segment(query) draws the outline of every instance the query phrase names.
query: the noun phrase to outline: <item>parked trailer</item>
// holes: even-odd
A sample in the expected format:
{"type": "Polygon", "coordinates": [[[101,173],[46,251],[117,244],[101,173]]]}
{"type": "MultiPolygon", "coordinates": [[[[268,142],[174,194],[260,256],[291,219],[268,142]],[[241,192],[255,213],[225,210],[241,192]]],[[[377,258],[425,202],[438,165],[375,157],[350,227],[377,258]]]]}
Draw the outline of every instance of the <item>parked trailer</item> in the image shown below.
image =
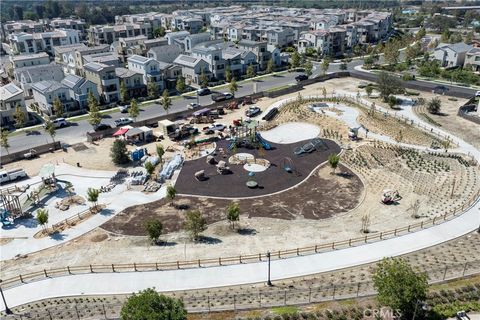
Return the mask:
{"type": "Polygon", "coordinates": [[[0,171],[0,183],[4,183],[17,180],[23,178],[27,177],[27,176],[26,172],[22,169],[14,169],[16,170],[4,171],[0,171]]]}

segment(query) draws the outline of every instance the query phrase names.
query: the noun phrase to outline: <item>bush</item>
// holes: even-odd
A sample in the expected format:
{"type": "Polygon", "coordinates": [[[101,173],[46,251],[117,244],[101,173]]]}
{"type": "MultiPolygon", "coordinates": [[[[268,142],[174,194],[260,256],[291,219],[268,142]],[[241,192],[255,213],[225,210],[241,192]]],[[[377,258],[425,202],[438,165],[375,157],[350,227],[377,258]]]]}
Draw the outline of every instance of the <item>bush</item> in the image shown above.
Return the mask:
{"type": "Polygon", "coordinates": [[[110,155],[113,163],[118,164],[124,164],[129,162],[130,161],[129,157],[127,153],[126,142],[123,140],[115,140],[111,148],[111,152],[110,155]]]}

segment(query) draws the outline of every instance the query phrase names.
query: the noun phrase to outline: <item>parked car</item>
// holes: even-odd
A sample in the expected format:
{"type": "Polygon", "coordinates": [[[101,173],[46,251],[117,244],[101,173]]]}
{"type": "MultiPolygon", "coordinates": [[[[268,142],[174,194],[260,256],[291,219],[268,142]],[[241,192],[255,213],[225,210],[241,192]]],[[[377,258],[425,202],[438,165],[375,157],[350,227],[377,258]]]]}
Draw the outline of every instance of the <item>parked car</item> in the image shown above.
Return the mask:
{"type": "Polygon", "coordinates": [[[119,111],[122,113],[128,113],[130,106],[131,105],[122,105],[124,106],[119,106],[119,111]]]}
{"type": "Polygon", "coordinates": [[[200,88],[202,89],[198,89],[197,92],[198,95],[201,96],[207,95],[211,93],[211,90],[208,88],[200,88]]]}
{"type": "Polygon", "coordinates": [[[206,132],[211,131],[222,131],[227,127],[224,125],[219,123],[215,123],[207,127],[206,127],[202,129],[206,132]]]}
{"type": "Polygon", "coordinates": [[[308,79],[308,76],[304,74],[301,74],[297,76],[296,75],[295,80],[298,82],[303,81],[308,79]]]}
{"type": "Polygon", "coordinates": [[[471,319],[467,314],[465,311],[460,311],[456,313],[456,319],[459,320],[469,320],[471,319]]]}
{"type": "Polygon", "coordinates": [[[475,95],[476,97],[480,97],[480,91],[476,91],[475,95]]]}
{"type": "Polygon", "coordinates": [[[99,124],[99,125],[94,128],[95,133],[96,132],[102,131],[113,128],[111,127],[112,126],[107,124],[101,123],[99,124]]]}
{"type": "Polygon", "coordinates": [[[0,183],[4,183],[17,180],[23,178],[27,177],[27,176],[26,172],[22,169],[12,169],[14,170],[4,171],[0,171],[0,183]]]}
{"type": "Polygon", "coordinates": [[[246,116],[252,118],[250,117],[254,117],[260,114],[261,113],[261,109],[257,106],[252,106],[248,108],[245,113],[246,116]]]}
{"type": "Polygon", "coordinates": [[[196,108],[201,108],[202,106],[200,104],[196,103],[192,103],[194,102],[191,103],[187,105],[187,109],[192,110],[196,108]]]}
{"type": "Polygon", "coordinates": [[[278,113],[278,108],[274,107],[268,113],[262,117],[262,120],[264,120],[268,121],[273,120],[278,113]]]}
{"type": "Polygon", "coordinates": [[[213,101],[218,102],[228,100],[233,98],[234,96],[230,93],[216,93],[218,94],[213,94],[211,97],[213,101]]]}
{"type": "Polygon", "coordinates": [[[114,121],[115,126],[119,127],[120,126],[125,125],[129,125],[127,124],[133,123],[133,119],[131,118],[120,118],[114,121]]]}
{"type": "Polygon", "coordinates": [[[433,92],[434,93],[439,94],[443,94],[449,90],[449,88],[445,86],[441,85],[434,87],[433,92]]]}
{"type": "MultiPolygon", "coordinates": [[[[54,120],[52,120],[52,122],[55,128],[62,128],[68,126],[68,123],[65,118],[58,118],[54,120]]],[[[46,124],[43,124],[44,128],[46,124]]]]}

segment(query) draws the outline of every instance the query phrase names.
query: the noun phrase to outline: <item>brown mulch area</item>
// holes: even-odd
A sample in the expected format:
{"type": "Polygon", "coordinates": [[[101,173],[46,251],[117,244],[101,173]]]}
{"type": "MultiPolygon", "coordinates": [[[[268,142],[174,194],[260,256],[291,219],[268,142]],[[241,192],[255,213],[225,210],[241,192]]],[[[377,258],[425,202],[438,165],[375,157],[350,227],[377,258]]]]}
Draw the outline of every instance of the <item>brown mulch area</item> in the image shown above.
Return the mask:
{"type": "MultiPolygon", "coordinates": [[[[271,143],[272,150],[266,150],[261,154],[256,150],[238,148],[237,153],[251,153],[257,158],[265,158],[272,164],[266,171],[255,173],[254,179],[260,186],[254,189],[246,187],[246,182],[251,179],[242,165],[233,165],[228,163],[228,159],[233,153],[226,154],[223,158],[220,154],[215,154],[215,159],[225,161],[232,171],[232,174],[222,175],[218,174],[215,165],[207,164],[205,157],[185,162],[175,184],[175,188],[179,194],[206,196],[235,198],[265,195],[284,190],[299,183],[307,177],[315,167],[327,160],[329,155],[333,153],[337,154],[342,150],[334,141],[323,139],[326,149],[299,156],[294,155],[295,148],[305,145],[310,140],[289,144],[277,144],[271,143]],[[296,173],[287,173],[284,168],[286,157],[290,158],[296,173]],[[208,180],[199,182],[194,176],[199,170],[204,170],[208,180]]],[[[217,147],[228,151],[229,141],[222,140],[217,142],[217,147]]]]}
{"type": "MultiPolygon", "coordinates": [[[[268,217],[289,220],[293,220],[298,218],[318,220],[328,218],[352,209],[357,206],[362,197],[363,185],[360,179],[345,167],[340,165],[336,172],[348,172],[353,176],[347,177],[329,174],[331,169],[325,166],[318,170],[304,182],[293,189],[274,195],[251,199],[239,200],[242,217],[268,217]]],[[[127,235],[145,235],[144,222],[149,219],[154,218],[162,221],[165,233],[183,230],[185,212],[189,209],[197,209],[201,211],[209,224],[225,219],[225,209],[232,200],[224,199],[213,199],[205,197],[193,197],[179,196],[175,198],[175,205],[173,206],[165,199],[128,208],[101,226],[104,230],[127,235]]]]}

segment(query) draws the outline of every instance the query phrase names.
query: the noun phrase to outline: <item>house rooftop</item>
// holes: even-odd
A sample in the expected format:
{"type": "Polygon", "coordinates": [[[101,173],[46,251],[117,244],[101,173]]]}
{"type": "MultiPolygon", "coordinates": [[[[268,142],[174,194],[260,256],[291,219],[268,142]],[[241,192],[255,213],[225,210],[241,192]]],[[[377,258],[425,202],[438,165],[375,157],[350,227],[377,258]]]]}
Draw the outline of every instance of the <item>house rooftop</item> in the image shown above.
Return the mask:
{"type": "Polygon", "coordinates": [[[64,85],[71,89],[72,89],[78,85],[86,81],[85,79],[79,76],[70,74],[71,75],[68,75],[60,82],[64,85]]]}
{"type": "Polygon", "coordinates": [[[9,99],[15,96],[23,93],[23,90],[12,83],[7,84],[7,85],[0,87],[0,100],[4,101],[9,99]]]}
{"type": "Polygon", "coordinates": [[[91,62],[84,65],[84,68],[95,72],[98,72],[102,70],[107,67],[109,66],[101,63],[93,62],[91,62]]]}
{"type": "Polygon", "coordinates": [[[144,64],[148,62],[151,58],[144,57],[139,55],[133,55],[127,59],[130,62],[138,63],[140,64],[144,64]]]}
{"type": "Polygon", "coordinates": [[[115,68],[115,72],[117,77],[122,78],[128,78],[138,74],[140,74],[136,72],[126,68],[118,67],[119,68],[115,68]]]}
{"type": "Polygon", "coordinates": [[[32,85],[32,88],[42,93],[46,93],[54,91],[62,88],[66,88],[66,86],[61,83],[57,81],[51,80],[45,80],[43,81],[37,82],[32,85]]]}
{"type": "Polygon", "coordinates": [[[33,59],[40,58],[49,57],[49,55],[45,52],[39,52],[41,53],[29,54],[24,54],[20,55],[12,56],[12,60],[15,62],[16,61],[20,61],[33,59]]]}

